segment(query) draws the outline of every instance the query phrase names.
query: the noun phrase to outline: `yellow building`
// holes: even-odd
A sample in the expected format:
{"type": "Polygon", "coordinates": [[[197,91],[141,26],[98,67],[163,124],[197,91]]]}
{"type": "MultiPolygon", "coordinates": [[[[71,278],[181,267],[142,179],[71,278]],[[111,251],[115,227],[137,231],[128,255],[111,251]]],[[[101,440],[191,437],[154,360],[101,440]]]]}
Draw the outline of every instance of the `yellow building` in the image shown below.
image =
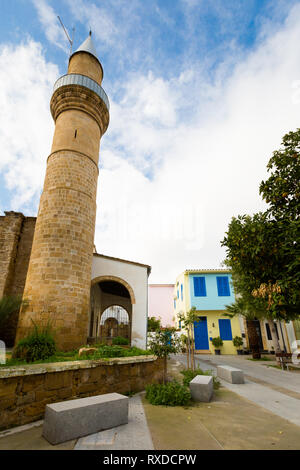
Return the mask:
{"type": "Polygon", "coordinates": [[[232,341],[235,336],[242,337],[240,321],[238,317],[231,319],[225,316],[226,305],[233,303],[235,299],[233,289],[231,283],[231,274],[230,270],[220,269],[200,270],[186,270],[177,277],[174,290],[174,306],[177,328],[183,328],[177,314],[181,312],[186,314],[192,307],[196,307],[196,312],[200,318],[200,321],[194,323],[193,331],[195,342],[195,349],[197,353],[214,353],[215,349],[212,343],[212,338],[219,337],[223,340],[223,346],[221,346],[221,354],[237,354],[237,350],[232,341]]]}

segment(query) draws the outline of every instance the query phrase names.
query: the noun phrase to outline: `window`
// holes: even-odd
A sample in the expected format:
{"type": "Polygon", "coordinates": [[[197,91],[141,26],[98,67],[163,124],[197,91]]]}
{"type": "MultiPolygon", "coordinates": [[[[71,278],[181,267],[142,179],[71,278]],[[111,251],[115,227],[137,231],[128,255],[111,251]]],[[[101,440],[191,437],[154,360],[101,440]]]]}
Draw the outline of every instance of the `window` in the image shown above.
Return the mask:
{"type": "Polygon", "coordinates": [[[176,310],[176,300],[174,298],[174,307],[176,310]]]}
{"type": "Polygon", "coordinates": [[[220,336],[222,340],[232,340],[232,334],[231,325],[231,321],[228,319],[219,319],[219,326],[220,336]]]}
{"type": "Polygon", "coordinates": [[[177,288],[177,299],[179,299],[179,290],[177,288]]]}
{"type": "Polygon", "coordinates": [[[272,340],[272,337],[269,324],[267,322],[265,325],[266,329],[267,337],[268,340],[272,340]]]}
{"type": "Polygon", "coordinates": [[[194,293],[195,297],[199,297],[206,296],[206,290],[205,277],[195,277],[193,278],[194,288],[194,293]]]}
{"type": "Polygon", "coordinates": [[[179,322],[179,329],[183,328],[181,326],[181,319],[179,322]]]}
{"type": "Polygon", "coordinates": [[[183,286],[181,283],[181,299],[183,302],[183,286]]]}
{"type": "Polygon", "coordinates": [[[218,296],[230,296],[230,293],[229,280],[227,276],[218,276],[216,277],[217,281],[218,296]]]}

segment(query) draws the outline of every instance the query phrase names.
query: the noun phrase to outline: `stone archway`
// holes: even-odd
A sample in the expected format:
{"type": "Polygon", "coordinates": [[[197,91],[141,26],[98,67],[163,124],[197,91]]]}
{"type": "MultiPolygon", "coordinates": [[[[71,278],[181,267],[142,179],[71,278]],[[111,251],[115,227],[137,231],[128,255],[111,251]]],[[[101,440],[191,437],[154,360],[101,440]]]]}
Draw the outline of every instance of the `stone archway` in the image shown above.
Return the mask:
{"type": "Polygon", "coordinates": [[[100,283],[104,281],[114,281],[123,285],[128,291],[130,295],[131,303],[134,304],[136,303],[135,298],[134,292],[131,286],[123,279],[116,276],[101,276],[94,278],[91,282],[92,286],[98,283],[100,283]]]}
{"type": "Polygon", "coordinates": [[[99,342],[110,344],[113,336],[123,336],[131,341],[132,310],[132,306],[135,301],[134,293],[130,285],[125,281],[114,276],[103,276],[93,279],[91,290],[91,304],[90,313],[89,334],[88,343],[99,342]],[[107,312],[111,320],[105,326],[102,315],[107,312]],[[120,312],[126,312],[126,321],[121,321],[122,316],[120,312]]]}

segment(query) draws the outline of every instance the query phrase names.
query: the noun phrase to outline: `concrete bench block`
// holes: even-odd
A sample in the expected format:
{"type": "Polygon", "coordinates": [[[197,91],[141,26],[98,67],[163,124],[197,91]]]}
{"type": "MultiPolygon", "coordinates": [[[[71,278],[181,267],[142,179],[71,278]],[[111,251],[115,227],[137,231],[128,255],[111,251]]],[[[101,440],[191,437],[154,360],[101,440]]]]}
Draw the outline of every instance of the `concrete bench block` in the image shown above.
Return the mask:
{"type": "Polygon", "coordinates": [[[244,384],[244,374],[242,370],[228,366],[225,365],[221,366],[217,366],[217,376],[232,384],[244,384]]]}
{"type": "Polygon", "coordinates": [[[122,395],[117,393],[111,393],[79,399],[78,399],[47,405],[46,408],[43,429],[43,437],[52,444],[56,444],[64,442],[128,423],[128,397],[122,395]]]}
{"type": "Polygon", "coordinates": [[[190,382],[189,386],[192,398],[195,401],[205,402],[209,402],[211,400],[213,393],[213,377],[211,376],[202,375],[198,375],[190,382]]]}

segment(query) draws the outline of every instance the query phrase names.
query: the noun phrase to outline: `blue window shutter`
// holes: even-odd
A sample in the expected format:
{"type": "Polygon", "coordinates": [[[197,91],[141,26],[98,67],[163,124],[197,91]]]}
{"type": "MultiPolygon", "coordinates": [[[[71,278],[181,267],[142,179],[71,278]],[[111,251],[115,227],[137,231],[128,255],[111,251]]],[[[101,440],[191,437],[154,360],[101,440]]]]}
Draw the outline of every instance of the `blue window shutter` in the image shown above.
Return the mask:
{"type": "Polygon", "coordinates": [[[195,277],[193,278],[194,286],[194,294],[197,298],[198,297],[206,296],[206,290],[205,277],[195,277]]]}
{"type": "Polygon", "coordinates": [[[181,330],[181,319],[179,322],[179,327],[181,330]]]}
{"type": "Polygon", "coordinates": [[[230,293],[229,280],[227,276],[218,276],[216,277],[217,281],[218,296],[230,296],[230,293]]]}
{"type": "Polygon", "coordinates": [[[183,286],[181,283],[181,300],[183,300],[183,286]]]}
{"type": "Polygon", "coordinates": [[[179,290],[177,288],[177,297],[179,300],[179,290]]]}
{"type": "Polygon", "coordinates": [[[222,340],[232,340],[232,336],[231,323],[230,319],[219,319],[219,326],[220,336],[222,340]]]}

